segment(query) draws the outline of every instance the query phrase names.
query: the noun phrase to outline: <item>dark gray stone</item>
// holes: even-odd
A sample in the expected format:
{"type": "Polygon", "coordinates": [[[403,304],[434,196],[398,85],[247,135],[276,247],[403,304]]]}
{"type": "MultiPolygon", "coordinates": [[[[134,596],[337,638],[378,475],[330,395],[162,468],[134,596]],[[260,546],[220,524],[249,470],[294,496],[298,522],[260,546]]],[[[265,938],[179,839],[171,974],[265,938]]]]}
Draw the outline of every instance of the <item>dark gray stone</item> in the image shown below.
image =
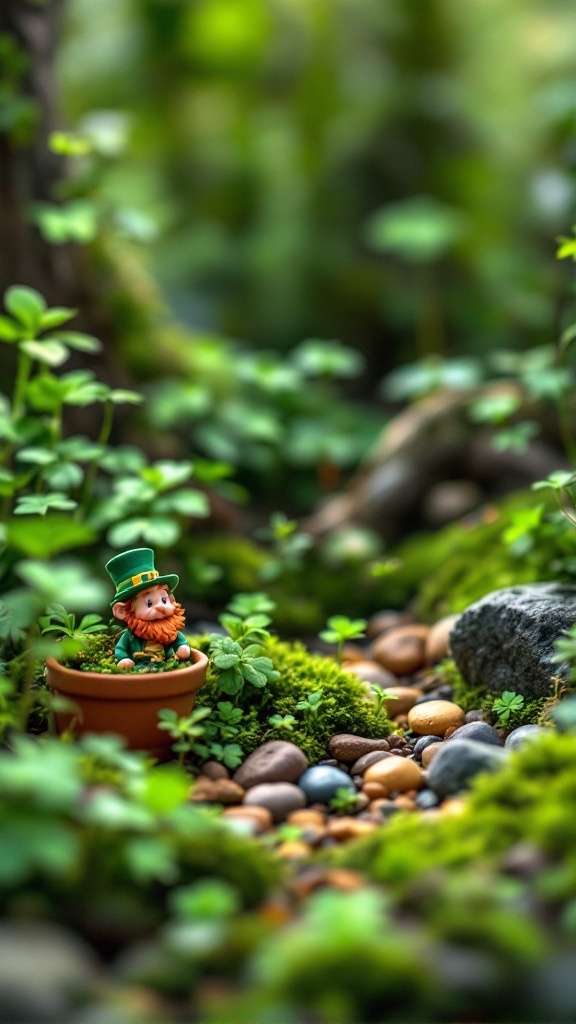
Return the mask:
{"type": "Polygon", "coordinates": [[[510,732],[505,741],[505,747],[511,749],[516,749],[524,745],[526,741],[545,733],[549,733],[551,729],[535,724],[528,724],[519,727],[510,732]]]}
{"type": "Polygon", "coordinates": [[[457,740],[444,743],[432,761],[428,770],[427,785],[442,798],[454,795],[469,787],[472,780],[477,774],[487,771],[493,771],[504,765],[509,753],[490,744],[465,739],[457,740]]]}
{"type": "Polygon", "coordinates": [[[489,744],[500,747],[501,743],[500,737],[494,728],[485,722],[476,721],[465,724],[457,729],[448,737],[447,742],[453,741],[456,739],[467,739],[489,744]]]}
{"type": "Polygon", "coordinates": [[[420,760],[423,752],[425,748],[433,743],[442,742],[442,737],[440,736],[428,734],[420,737],[416,742],[413,749],[413,754],[415,759],[420,760]]]}
{"type": "Polygon", "coordinates": [[[293,811],[306,807],[306,796],[301,788],[291,783],[279,782],[271,782],[257,785],[249,789],[246,793],[243,801],[243,805],[264,807],[270,811],[276,823],[282,821],[293,811]]]}
{"type": "Polygon", "coordinates": [[[568,584],[556,583],[538,583],[507,588],[491,593],[465,610],[450,633],[450,648],[458,668],[470,686],[484,686],[496,691],[512,690],[530,699],[548,695],[552,676],[567,674],[567,666],[553,663],[554,643],[563,632],[571,627],[576,620],[576,587],[568,584]]]}
{"type": "Polygon", "coordinates": [[[298,781],[298,785],[305,794],[310,802],[318,801],[328,803],[336,794],[338,789],[345,788],[355,792],[356,788],[352,778],[340,769],[323,765],[319,765],[309,768],[298,781]]]}

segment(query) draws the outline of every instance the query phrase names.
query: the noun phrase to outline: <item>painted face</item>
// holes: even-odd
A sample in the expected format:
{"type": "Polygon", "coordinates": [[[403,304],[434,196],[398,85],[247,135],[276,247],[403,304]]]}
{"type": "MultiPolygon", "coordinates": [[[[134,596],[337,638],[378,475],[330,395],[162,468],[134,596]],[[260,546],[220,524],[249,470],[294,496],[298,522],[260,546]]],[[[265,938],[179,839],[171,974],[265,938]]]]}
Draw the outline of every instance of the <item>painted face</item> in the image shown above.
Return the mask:
{"type": "Polygon", "coordinates": [[[157,585],[140,592],[132,599],[132,609],[137,618],[148,621],[160,620],[171,616],[175,609],[175,602],[166,585],[157,585]]]}

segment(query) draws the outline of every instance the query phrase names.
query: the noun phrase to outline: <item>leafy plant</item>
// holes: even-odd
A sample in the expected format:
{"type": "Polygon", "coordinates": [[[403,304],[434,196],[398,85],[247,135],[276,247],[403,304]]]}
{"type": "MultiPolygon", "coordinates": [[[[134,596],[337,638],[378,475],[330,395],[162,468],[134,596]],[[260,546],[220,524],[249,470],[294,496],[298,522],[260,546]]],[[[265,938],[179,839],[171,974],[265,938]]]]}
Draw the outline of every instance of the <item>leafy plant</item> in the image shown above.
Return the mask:
{"type": "Polygon", "coordinates": [[[308,695],[305,700],[298,701],[295,706],[295,710],[300,710],[304,712],[305,717],[312,719],[318,714],[322,700],[322,691],[316,691],[309,694],[308,695]]]}
{"type": "Polygon", "coordinates": [[[336,660],[339,666],[342,660],[343,648],[346,641],[358,639],[364,636],[364,631],[367,624],[365,619],[351,620],[345,616],[339,615],[328,618],[327,627],[319,635],[321,639],[328,643],[337,643],[336,660]]]}
{"type": "Polygon", "coordinates": [[[269,680],[276,679],[279,675],[274,669],[271,659],[262,655],[262,644],[252,643],[243,648],[241,643],[236,642],[230,637],[213,636],[209,650],[211,663],[218,672],[218,687],[221,692],[238,697],[247,683],[258,689],[264,688],[269,680]]]}
{"type": "Polygon", "coordinates": [[[45,616],[40,617],[38,621],[41,631],[41,635],[45,635],[50,632],[56,632],[60,635],[75,639],[106,630],[107,626],[102,621],[101,616],[93,613],[85,614],[76,626],[76,614],[67,612],[63,605],[54,603],[47,607],[45,616]]]}
{"type": "Polygon", "coordinates": [[[182,766],[186,754],[195,751],[198,743],[205,734],[205,726],[199,724],[210,715],[210,708],[199,707],[193,709],[190,715],[183,717],[178,717],[177,712],[172,709],[162,709],[158,714],[159,719],[158,728],[169,732],[174,741],[173,749],[178,755],[178,764],[182,766]]]}
{"type": "Polygon", "coordinates": [[[276,730],[292,732],[297,722],[296,718],[292,715],[289,714],[283,715],[276,714],[269,717],[268,721],[276,730]]]}
{"type": "Polygon", "coordinates": [[[498,716],[497,721],[499,725],[506,726],[518,711],[522,710],[525,700],[524,696],[511,691],[503,691],[503,693],[493,701],[492,710],[498,716]]]}
{"type": "Polygon", "coordinates": [[[224,764],[227,768],[234,769],[241,764],[244,752],[239,744],[229,741],[234,739],[238,734],[243,716],[243,711],[227,701],[217,703],[216,708],[210,709],[210,715],[206,718],[204,726],[204,742],[197,743],[194,749],[196,753],[204,759],[212,758],[224,764]]]}
{"type": "Polygon", "coordinates": [[[330,809],[341,815],[351,814],[356,808],[358,801],[356,793],[347,787],[342,787],[337,789],[335,794],[329,802],[330,809]]]}
{"type": "Polygon", "coordinates": [[[312,547],[312,538],[307,534],[298,531],[298,522],[290,519],[282,511],[271,514],[268,527],[261,528],[255,531],[255,536],[271,543],[273,552],[258,572],[262,580],[273,581],[286,572],[298,570],[301,566],[304,554],[312,547]]]}
{"type": "Polygon", "coordinates": [[[376,684],[371,684],[370,689],[374,698],[375,710],[377,717],[383,714],[387,714],[387,701],[399,699],[396,694],[392,694],[385,688],[380,687],[376,684]]]}

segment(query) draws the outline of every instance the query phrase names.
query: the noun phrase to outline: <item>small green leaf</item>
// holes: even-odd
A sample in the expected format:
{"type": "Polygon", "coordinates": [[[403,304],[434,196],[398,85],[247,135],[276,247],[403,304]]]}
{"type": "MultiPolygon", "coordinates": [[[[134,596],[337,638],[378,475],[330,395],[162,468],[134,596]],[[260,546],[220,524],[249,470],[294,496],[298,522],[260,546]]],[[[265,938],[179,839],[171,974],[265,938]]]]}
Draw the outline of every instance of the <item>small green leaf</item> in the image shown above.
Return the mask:
{"type": "Polygon", "coordinates": [[[7,310],[17,321],[32,332],[36,331],[43,315],[46,310],[46,304],[44,298],[34,289],[24,286],[11,286],[4,294],[4,303],[7,310]]]}
{"type": "Polygon", "coordinates": [[[96,354],[102,350],[102,344],[99,339],[91,335],[85,333],[73,331],[58,332],[56,339],[62,342],[69,348],[87,353],[96,354]]]}
{"type": "Polygon", "coordinates": [[[56,461],[57,456],[50,449],[38,447],[30,447],[19,450],[16,457],[20,461],[45,466],[56,461]]]}
{"type": "Polygon", "coordinates": [[[44,341],[28,340],[21,341],[19,347],[31,357],[44,364],[53,367],[57,367],[66,362],[69,357],[69,352],[66,346],[55,340],[49,339],[44,341]]]}
{"type": "Polygon", "coordinates": [[[14,515],[38,515],[45,516],[49,509],[64,510],[71,510],[77,508],[77,502],[71,499],[64,494],[57,492],[44,495],[28,495],[17,498],[17,505],[14,511],[14,515]]]}
{"type": "Polygon", "coordinates": [[[39,323],[39,330],[44,331],[51,330],[60,326],[76,316],[79,311],[75,309],[62,307],[54,307],[49,309],[41,315],[39,323]]]}
{"type": "Polygon", "coordinates": [[[16,322],[5,316],[0,315],[0,340],[11,342],[16,341],[23,337],[25,332],[16,322]]]}

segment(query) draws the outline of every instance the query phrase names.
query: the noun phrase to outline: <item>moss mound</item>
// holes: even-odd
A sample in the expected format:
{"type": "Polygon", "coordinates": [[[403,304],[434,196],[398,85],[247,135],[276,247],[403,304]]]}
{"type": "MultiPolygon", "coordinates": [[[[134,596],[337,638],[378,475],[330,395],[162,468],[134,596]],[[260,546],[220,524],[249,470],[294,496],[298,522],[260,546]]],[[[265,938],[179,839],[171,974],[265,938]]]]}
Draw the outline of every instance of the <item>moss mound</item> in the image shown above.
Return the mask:
{"type": "MultiPolygon", "coordinates": [[[[342,670],[333,659],[311,654],[299,643],[292,644],[273,639],[266,645],[265,654],[272,659],[275,668],[280,674],[280,679],[268,683],[264,691],[244,691],[238,704],[245,710],[239,733],[235,738],[247,755],[263,742],[278,739],[290,740],[302,749],[312,764],[327,756],[327,746],[331,737],[338,733],[351,733],[372,738],[387,736],[393,727],[385,714],[377,715],[373,704],[364,686],[353,674],[342,670]],[[306,700],[310,693],[319,692],[323,695],[315,713],[296,709],[298,702],[306,700]],[[269,724],[269,718],[275,715],[292,715],[297,721],[291,730],[279,729],[269,724]]],[[[223,697],[218,691],[214,674],[209,672],[207,682],[198,695],[197,704],[214,706],[223,697]]],[[[208,643],[204,640],[198,641],[205,649],[208,643]]]]}

